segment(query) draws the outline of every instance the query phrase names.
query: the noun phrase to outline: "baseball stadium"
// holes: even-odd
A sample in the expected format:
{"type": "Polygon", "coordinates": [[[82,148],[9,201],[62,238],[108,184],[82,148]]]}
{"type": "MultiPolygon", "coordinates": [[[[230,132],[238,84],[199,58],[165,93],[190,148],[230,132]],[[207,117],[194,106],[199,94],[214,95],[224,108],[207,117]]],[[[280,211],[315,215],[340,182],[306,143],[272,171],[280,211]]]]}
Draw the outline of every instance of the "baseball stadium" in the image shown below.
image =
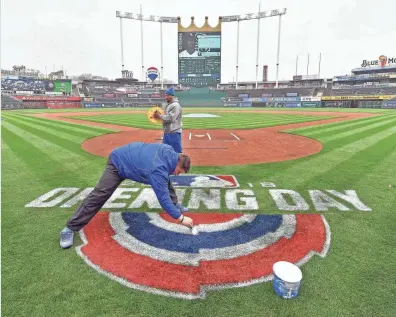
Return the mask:
{"type": "MultiPolygon", "coordinates": [[[[216,26],[209,25],[207,16],[203,25],[182,25],[180,17],[145,15],[116,11],[121,35],[121,65],[119,78],[111,79],[100,76],[68,76],[63,69],[47,73],[21,65],[1,70],[2,210],[2,316],[333,316],[358,316],[391,317],[396,315],[396,259],[394,231],[396,220],[396,57],[383,52],[350,66],[348,75],[295,74],[288,80],[268,77],[270,65],[257,63],[255,81],[238,81],[238,64],[233,82],[221,81],[222,59],[221,47],[222,27],[225,23],[239,23],[246,20],[279,19],[279,41],[282,23],[289,13],[286,8],[243,15],[221,16],[216,26]],[[191,158],[191,168],[185,173],[168,176],[181,206],[182,219],[192,219],[193,227],[186,226],[165,210],[154,185],[125,178],[86,225],[74,234],[74,244],[65,249],[59,245],[66,222],[99,186],[98,182],[113,150],[135,142],[166,144],[164,128],[169,98],[180,106],[182,153],[191,158]],[[126,19],[159,24],[170,23],[177,25],[178,57],[178,82],[164,81],[164,64],[145,66],[140,77],[124,66],[123,28],[126,19]]],[[[275,67],[282,65],[278,50],[275,67]]]]}

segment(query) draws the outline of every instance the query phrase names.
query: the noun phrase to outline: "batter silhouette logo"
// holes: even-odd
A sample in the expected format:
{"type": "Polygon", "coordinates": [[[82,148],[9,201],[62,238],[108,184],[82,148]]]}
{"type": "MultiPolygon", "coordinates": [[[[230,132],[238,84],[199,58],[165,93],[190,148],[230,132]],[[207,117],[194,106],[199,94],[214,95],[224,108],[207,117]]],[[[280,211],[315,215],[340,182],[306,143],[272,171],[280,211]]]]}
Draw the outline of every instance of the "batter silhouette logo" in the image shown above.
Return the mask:
{"type": "Polygon", "coordinates": [[[243,287],[272,280],[272,267],[275,262],[282,260],[291,262],[301,266],[314,256],[325,257],[330,244],[330,230],[324,216],[316,214],[279,215],[264,215],[233,213],[184,213],[194,219],[198,234],[194,235],[191,230],[174,222],[166,213],[122,212],[99,212],[80,233],[83,243],[75,249],[86,263],[97,271],[127,287],[156,294],[186,299],[201,299],[206,297],[209,290],[237,287],[243,287]]]}
{"type": "Polygon", "coordinates": [[[384,55],[380,55],[379,58],[380,67],[385,67],[387,63],[388,58],[386,58],[388,57],[384,55]]]}

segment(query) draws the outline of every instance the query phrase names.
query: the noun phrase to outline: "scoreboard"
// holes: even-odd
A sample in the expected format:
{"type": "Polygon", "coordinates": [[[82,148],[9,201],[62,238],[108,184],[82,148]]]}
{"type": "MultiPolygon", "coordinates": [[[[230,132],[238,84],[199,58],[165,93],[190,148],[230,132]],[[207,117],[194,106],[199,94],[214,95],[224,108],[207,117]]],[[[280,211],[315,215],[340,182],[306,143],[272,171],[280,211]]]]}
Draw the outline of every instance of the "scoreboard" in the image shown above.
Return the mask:
{"type": "Polygon", "coordinates": [[[220,83],[221,77],[221,32],[178,32],[178,61],[179,83],[188,86],[201,87],[220,83]]]}

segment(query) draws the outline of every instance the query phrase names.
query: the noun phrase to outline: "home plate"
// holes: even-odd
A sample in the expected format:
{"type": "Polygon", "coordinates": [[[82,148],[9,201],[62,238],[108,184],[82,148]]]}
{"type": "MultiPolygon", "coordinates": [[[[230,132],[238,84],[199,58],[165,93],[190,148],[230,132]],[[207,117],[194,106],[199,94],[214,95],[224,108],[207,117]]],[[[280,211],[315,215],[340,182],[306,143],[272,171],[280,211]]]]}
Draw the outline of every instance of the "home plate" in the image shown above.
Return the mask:
{"type": "Polygon", "coordinates": [[[199,134],[195,134],[189,133],[189,140],[194,139],[208,140],[212,140],[212,136],[208,133],[199,134]]]}

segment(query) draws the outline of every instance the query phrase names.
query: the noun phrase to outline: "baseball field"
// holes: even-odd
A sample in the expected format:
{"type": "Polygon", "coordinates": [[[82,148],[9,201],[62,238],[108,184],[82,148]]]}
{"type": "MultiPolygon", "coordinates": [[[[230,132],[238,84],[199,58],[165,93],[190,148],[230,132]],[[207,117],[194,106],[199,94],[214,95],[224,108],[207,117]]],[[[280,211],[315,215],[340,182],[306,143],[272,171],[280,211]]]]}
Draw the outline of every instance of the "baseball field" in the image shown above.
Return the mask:
{"type": "Polygon", "coordinates": [[[160,208],[150,187],[126,180],[87,227],[75,237],[74,246],[66,251],[59,248],[59,233],[66,221],[97,182],[103,171],[107,156],[113,148],[134,141],[161,142],[162,127],[149,123],[144,109],[14,111],[2,112],[2,206],[2,316],[294,316],[395,316],[396,308],[396,112],[390,110],[328,109],[262,109],[184,108],[183,149],[192,159],[191,176],[174,180],[177,193],[199,230],[197,236],[173,223],[160,208]],[[298,296],[292,299],[281,299],[272,288],[272,264],[282,260],[298,264],[303,274],[298,296]]]}

